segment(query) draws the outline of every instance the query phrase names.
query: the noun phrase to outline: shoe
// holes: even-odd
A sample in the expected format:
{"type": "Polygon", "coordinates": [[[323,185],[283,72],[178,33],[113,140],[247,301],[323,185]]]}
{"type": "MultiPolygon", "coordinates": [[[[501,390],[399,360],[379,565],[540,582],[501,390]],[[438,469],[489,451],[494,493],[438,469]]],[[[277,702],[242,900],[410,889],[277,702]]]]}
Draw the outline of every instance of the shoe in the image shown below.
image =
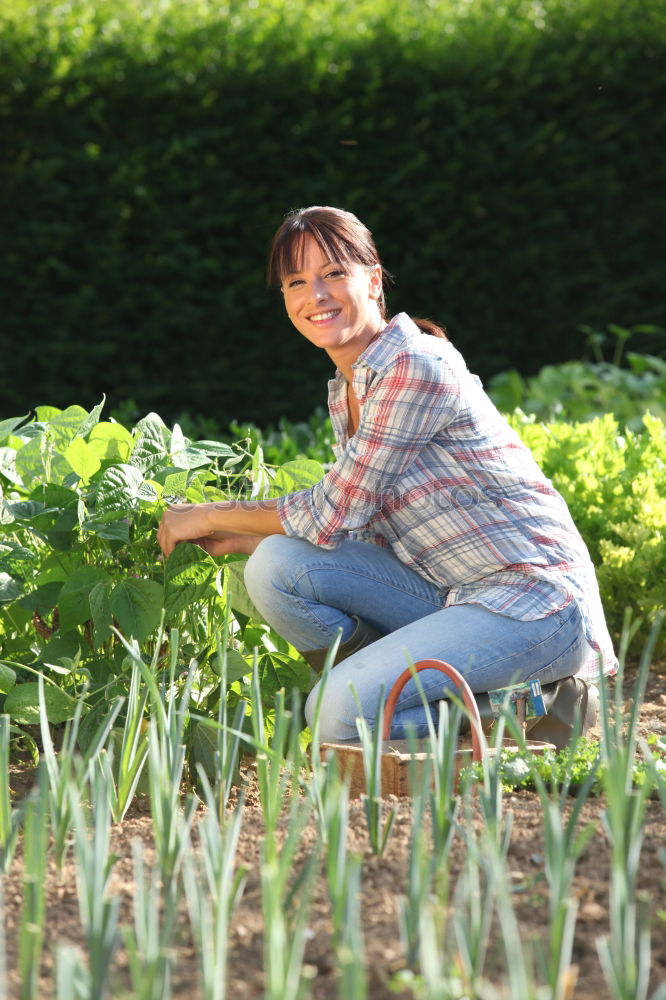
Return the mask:
{"type": "Polygon", "coordinates": [[[597,686],[577,677],[569,677],[541,687],[547,712],[545,716],[529,720],[526,727],[526,732],[530,739],[554,744],[558,751],[568,745],[575,731],[584,736],[597,722],[599,703],[599,696],[597,686]]]}
{"type": "MultiPolygon", "coordinates": [[[[576,728],[577,722],[580,735],[585,735],[596,723],[598,715],[599,697],[596,686],[578,677],[568,677],[558,681],[540,686],[547,715],[528,719],[526,725],[526,735],[530,740],[552,744],[559,750],[567,746],[576,728]]],[[[484,732],[488,733],[496,719],[487,693],[475,693],[484,732]]],[[[461,732],[469,732],[469,719],[464,716],[461,722],[461,732]]]]}

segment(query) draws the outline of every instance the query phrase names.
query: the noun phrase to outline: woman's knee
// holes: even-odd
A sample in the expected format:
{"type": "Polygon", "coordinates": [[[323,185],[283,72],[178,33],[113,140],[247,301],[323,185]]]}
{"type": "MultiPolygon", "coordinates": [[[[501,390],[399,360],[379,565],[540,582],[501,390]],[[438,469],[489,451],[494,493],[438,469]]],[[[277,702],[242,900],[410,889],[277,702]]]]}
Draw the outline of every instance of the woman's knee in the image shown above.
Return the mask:
{"type": "Polygon", "coordinates": [[[247,560],[244,570],[244,581],[251,598],[256,600],[256,595],[261,593],[262,589],[268,586],[272,587],[282,576],[288,561],[288,553],[290,546],[295,540],[283,535],[269,535],[262,540],[247,560]]]}

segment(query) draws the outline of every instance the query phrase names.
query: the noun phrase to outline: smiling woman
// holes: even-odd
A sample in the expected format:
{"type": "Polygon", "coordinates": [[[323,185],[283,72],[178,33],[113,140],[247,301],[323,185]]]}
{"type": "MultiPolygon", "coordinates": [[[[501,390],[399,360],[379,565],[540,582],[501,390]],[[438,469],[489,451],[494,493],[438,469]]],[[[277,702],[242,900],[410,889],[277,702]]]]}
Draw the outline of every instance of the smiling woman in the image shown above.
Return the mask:
{"type": "MultiPolygon", "coordinates": [[[[402,314],[387,319],[382,266],[370,232],[354,215],[336,208],[313,207],[289,213],[273,238],[268,279],[281,287],[287,312],[296,330],[329,355],[337,370],[329,386],[329,408],[336,438],[334,465],[317,485],[275,500],[174,507],[166,512],[157,537],[167,555],[179,541],[193,540],[212,553],[247,552],[245,580],[251,597],[266,621],[294,645],[315,669],[321,668],[330,645],[340,635],[334,668],[324,693],[321,739],[336,742],[356,739],[358,711],[374,726],[380,688],[388,690],[410,661],[440,657],[456,667],[476,693],[534,679],[553,686],[551,713],[537,737],[565,742],[578,712],[584,729],[594,720],[594,698],[588,684],[600,668],[613,673],[615,662],[590,558],[565,504],[437,325],[402,314]]],[[[436,717],[440,700],[450,694],[447,678],[434,669],[420,674],[427,707],[413,681],[402,690],[393,719],[392,739],[426,732],[428,713],[436,717]]],[[[306,717],[313,716],[317,687],[306,704],[306,717]]]]}
{"type": "Polygon", "coordinates": [[[302,243],[302,251],[299,269],[284,276],[281,287],[287,312],[295,328],[315,345],[325,349],[337,367],[347,375],[351,372],[351,365],[379,333],[385,324],[378,305],[378,299],[382,289],[381,267],[377,265],[371,268],[352,262],[343,264],[331,260],[329,254],[321,249],[311,235],[305,233],[302,243]]]}

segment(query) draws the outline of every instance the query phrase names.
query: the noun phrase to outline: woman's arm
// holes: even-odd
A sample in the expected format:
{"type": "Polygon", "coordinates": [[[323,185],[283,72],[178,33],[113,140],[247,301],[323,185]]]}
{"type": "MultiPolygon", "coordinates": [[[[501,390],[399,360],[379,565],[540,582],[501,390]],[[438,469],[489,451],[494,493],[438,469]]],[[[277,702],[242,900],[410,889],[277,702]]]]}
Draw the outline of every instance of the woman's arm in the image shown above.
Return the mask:
{"type": "Polygon", "coordinates": [[[181,504],[168,507],[163,516],[156,536],[164,555],[168,557],[179,542],[188,541],[198,544],[214,555],[246,551],[247,546],[256,547],[260,539],[269,535],[285,533],[276,509],[276,500],[256,501],[228,501],[204,504],[181,504]],[[247,545],[237,536],[248,536],[247,545]]]}

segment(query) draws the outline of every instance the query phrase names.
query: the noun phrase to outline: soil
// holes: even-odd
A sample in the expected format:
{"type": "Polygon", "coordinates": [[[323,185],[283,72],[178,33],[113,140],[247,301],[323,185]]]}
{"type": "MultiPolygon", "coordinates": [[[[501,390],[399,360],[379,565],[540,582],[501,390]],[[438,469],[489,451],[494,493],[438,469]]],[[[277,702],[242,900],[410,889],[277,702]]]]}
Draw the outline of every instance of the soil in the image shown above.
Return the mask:
{"type": "MultiPolygon", "coordinates": [[[[412,999],[399,930],[399,900],[406,884],[411,815],[409,799],[392,800],[398,814],[384,856],[375,858],[369,848],[362,804],[357,800],[350,804],[348,847],[362,856],[362,924],[370,1000],[412,999]]],[[[608,933],[609,850],[603,824],[603,801],[590,798],[583,808],[582,824],[593,823],[595,831],[578,862],[573,887],[578,909],[567,999],[593,1000],[610,997],[598,959],[597,942],[608,933]]],[[[260,856],[262,837],[261,811],[253,765],[243,767],[245,786],[244,822],[236,860],[248,870],[244,893],[233,915],[230,936],[227,998],[250,1000],[263,996],[264,988],[260,856]]],[[[513,815],[509,862],[522,937],[534,939],[543,934],[548,923],[542,815],[538,797],[530,791],[506,794],[503,807],[513,815]]],[[[652,916],[651,994],[666,978],[666,816],[658,799],[649,800],[639,879],[640,897],[646,901],[652,916]]],[[[70,854],[60,874],[49,857],[46,891],[46,937],[39,993],[40,1000],[54,996],[55,944],[62,940],[82,946],[73,861],[70,854]]],[[[328,1000],[340,996],[340,984],[330,938],[331,920],[324,870],[317,881],[308,927],[305,966],[314,1000],[328,1000]]],[[[131,928],[134,890],[132,843],[138,837],[143,843],[146,863],[154,858],[149,800],[137,798],[128,817],[113,828],[112,850],[117,856],[110,890],[122,898],[121,923],[131,928]]],[[[22,899],[22,863],[20,845],[4,886],[8,998],[18,997],[17,936],[22,899]]],[[[197,960],[184,911],[177,935],[171,995],[184,998],[199,998],[197,960]]],[[[666,734],[666,664],[650,676],[640,718],[641,735],[666,734]]],[[[116,957],[112,998],[129,997],[128,958],[121,945],[116,957]]],[[[463,843],[457,838],[451,849],[448,866],[453,886],[463,859],[463,843]]],[[[26,769],[14,768],[13,783],[19,796],[32,779],[26,769]]],[[[304,854],[317,834],[312,826],[303,835],[304,854]]],[[[496,953],[501,955],[501,936],[497,928],[496,953]]],[[[194,842],[197,822],[203,813],[202,805],[195,818],[194,842]]],[[[500,971],[494,986],[501,986],[500,971]]]]}

